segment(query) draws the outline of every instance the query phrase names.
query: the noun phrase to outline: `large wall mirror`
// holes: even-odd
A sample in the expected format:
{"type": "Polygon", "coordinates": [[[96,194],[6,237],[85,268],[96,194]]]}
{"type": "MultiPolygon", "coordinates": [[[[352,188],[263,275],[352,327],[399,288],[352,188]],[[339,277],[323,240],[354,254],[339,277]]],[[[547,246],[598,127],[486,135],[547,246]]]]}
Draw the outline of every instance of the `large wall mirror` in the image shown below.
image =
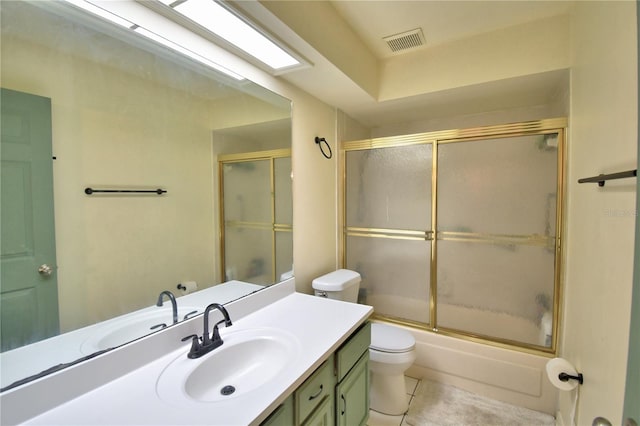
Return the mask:
{"type": "MultiPolygon", "coordinates": [[[[1,51],[2,121],[2,197],[1,366],[2,388],[54,365],[69,363],[104,347],[80,350],[68,337],[88,328],[95,339],[100,325],[145,309],[172,314],[168,294],[161,308],[155,304],[165,289],[175,294],[179,308],[187,298],[208,290],[208,301],[227,302],[291,276],[291,102],[247,80],[230,77],[140,35],[129,28],[118,27],[62,1],[4,1],[0,3],[2,39],[1,51]],[[242,212],[260,213],[272,227],[280,228],[259,253],[251,246],[251,255],[232,264],[224,252],[230,247],[239,252],[252,231],[238,228],[242,212]],[[244,179],[269,179],[271,200],[265,205],[242,188],[223,187],[224,169],[244,179]],[[277,176],[259,174],[257,165],[234,160],[274,154],[269,161],[280,169],[277,176]],[[210,293],[227,285],[229,280],[243,281],[242,291],[210,293]],[[224,236],[225,214],[220,202],[236,212],[227,211],[236,228],[224,236]],[[193,293],[186,294],[176,286],[188,282],[193,293]],[[96,192],[102,190],[151,192],[96,192]]],[[[163,322],[154,317],[148,332],[176,323],[169,318],[163,322]]],[[[140,336],[136,331],[106,345],[108,349],[140,336]]],[[[178,321],[194,315],[195,301],[187,312],[179,312],[178,321]]]]}

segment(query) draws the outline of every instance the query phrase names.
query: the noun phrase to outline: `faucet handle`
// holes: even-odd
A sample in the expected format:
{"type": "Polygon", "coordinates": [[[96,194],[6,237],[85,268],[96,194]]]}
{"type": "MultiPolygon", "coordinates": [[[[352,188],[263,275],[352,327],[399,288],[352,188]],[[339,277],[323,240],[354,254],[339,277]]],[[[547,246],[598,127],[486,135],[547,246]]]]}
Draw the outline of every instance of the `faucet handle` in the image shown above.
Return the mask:
{"type": "Polygon", "coordinates": [[[166,323],[159,323],[161,324],[157,324],[150,327],[150,330],[162,329],[167,327],[166,323]]]}
{"type": "Polygon", "coordinates": [[[198,335],[194,334],[193,334],[182,338],[181,341],[184,342],[190,339],[192,339],[192,343],[194,343],[195,344],[199,342],[200,338],[198,335]]]}
{"type": "Polygon", "coordinates": [[[195,310],[190,312],[186,314],[185,313],[183,320],[187,320],[188,319],[194,315],[198,313],[198,312],[199,311],[195,310]]]}
{"type": "Polygon", "coordinates": [[[200,339],[201,339],[198,335],[194,334],[192,334],[181,339],[182,342],[189,341],[187,340],[192,339],[192,342],[190,350],[188,354],[189,359],[190,358],[194,358],[196,354],[198,354],[201,349],[202,349],[202,345],[200,343],[200,339]]]}
{"type": "Polygon", "coordinates": [[[184,342],[190,339],[199,339],[199,336],[195,334],[191,334],[191,335],[186,336],[181,339],[182,342],[184,342]]]}

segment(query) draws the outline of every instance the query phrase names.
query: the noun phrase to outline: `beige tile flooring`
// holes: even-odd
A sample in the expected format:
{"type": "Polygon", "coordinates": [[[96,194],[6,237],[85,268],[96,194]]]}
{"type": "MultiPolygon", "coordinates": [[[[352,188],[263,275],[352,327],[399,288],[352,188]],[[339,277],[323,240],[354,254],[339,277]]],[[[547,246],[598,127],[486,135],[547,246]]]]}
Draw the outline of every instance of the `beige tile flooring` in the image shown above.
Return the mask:
{"type": "MultiPolygon", "coordinates": [[[[367,426],[404,426],[408,425],[404,421],[405,415],[392,416],[386,415],[370,410],[367,426]]],[[[420,380],[406,376],[406,392],[410,397],[410,405],[417,388],[420,380]]]]}

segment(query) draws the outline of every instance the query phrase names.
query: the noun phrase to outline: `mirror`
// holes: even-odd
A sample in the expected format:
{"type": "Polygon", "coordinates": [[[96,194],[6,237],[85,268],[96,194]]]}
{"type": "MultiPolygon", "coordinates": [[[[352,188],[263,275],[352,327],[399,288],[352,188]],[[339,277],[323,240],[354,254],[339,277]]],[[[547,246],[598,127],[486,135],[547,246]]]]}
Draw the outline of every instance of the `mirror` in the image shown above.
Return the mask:
{"type": "MultiPolygon", "coordinates": [[[[228,282],[226,270],[247,271],[259,264],[274,263],[274,253],[255,254],[236,265],[223,264],[224,246],[219,245],[224,214],[218,200],[238,200],[232,190],[220,193],[219,157],[267,151],[290,152],[291,144],[291,102],[247,80],[237,80],[119,26],[110,23],[63,2],[1,2],[2,168],[2,352],[0,360],[2,387],[57,364],[67,364],[102,349],[113,347],[140,336],[116,324],[140,322],[150,332],[172,324],[171,303],[166,296],[162,307],[155,306],[160,293],[167,289],[176,295],[180,321],[197,311],[204,293],[207,300],[226,303],[277,281],[291,266],[291,223],[272,222],[289,228],[273,237],[288,250],[280,250],[279,272],[252,282],[251,274],[231,277],[245,282],[228,282]],[[49,132],[49,146],[27,167],[14,167],[12,146],[24,136],[45,135],[49,132]],[[43,177],[28,174],[25,170],[45,170],[50,169],[48,197],[34,190],[43,177]],[[19,263],[26,265],[32,285],[16,284],[12,274],[19,263]],[[53,251],[46,254],[34,233],[47,228],[53,251]],[[88,330],[97,344],[82,348],[71,337],[88,330]],[[147,191],[151,192],[86,193],[85,188],[96,190],[147,191]],[[188,284],[189,295],[176,287],[180,284],[188,284]],[[101,333],[109,328],[111,341],[101,333]],[[44,167],[35,162],[44,159],[44,167]]],[[[289,208],[291,195],[280,183],[278,209],[289,208]]]]}

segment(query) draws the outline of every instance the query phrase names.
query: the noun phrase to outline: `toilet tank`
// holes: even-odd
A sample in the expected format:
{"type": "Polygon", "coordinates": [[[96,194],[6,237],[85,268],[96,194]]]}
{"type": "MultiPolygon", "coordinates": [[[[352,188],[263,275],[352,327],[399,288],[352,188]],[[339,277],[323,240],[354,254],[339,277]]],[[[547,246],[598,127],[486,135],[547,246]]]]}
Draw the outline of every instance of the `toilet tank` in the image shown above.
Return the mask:
{"type": "Polygon", "coordinates": [[[358,272],[345,269],[340,269],[317,278],[312,281],[312,286],[315,291],[315,295],[328,298],[350,302],[357,303],[358,293],[361,277],[358,272]]]}

